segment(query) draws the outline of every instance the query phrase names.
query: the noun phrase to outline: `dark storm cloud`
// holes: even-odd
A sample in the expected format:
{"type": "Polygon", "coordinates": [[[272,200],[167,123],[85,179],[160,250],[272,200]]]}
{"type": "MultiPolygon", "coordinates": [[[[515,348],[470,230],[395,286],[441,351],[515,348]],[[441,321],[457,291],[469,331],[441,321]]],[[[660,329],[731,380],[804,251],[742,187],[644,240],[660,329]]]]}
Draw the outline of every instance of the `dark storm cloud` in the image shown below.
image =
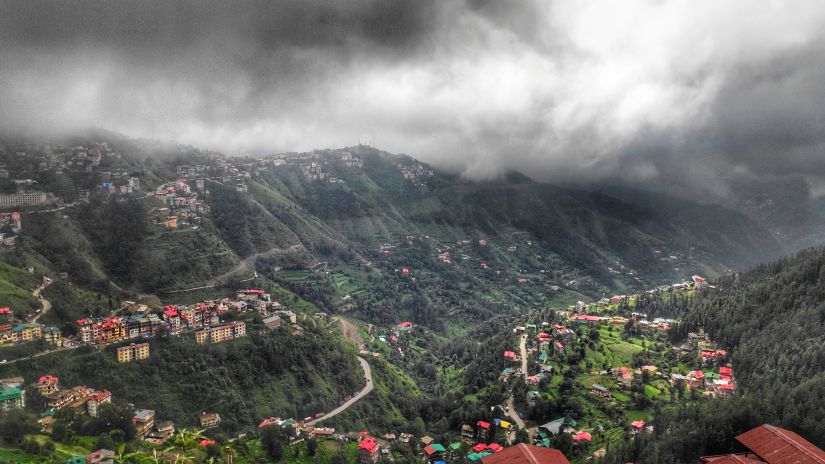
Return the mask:
{"type": "Polygon", "coordinates": [[[507,169],[519,169],[543,180],[584,183],[623,182],[723,197],[741,179],[804,175],[816,184],[825,174],[825,53],[825,5],[816,1],[755,5],[744,1],[698,4],[686,1],[572,2],[466,0],[420,1],[271,1],[267,2],[99,1],[33,1],[0,3],[0,122],[3,126],[58,130],[97,125],[137,136],[164,138],[227,151],[285,151],[354,144],[360,136],[371,135],[382,149],[408,153],[475,178],[495,176],[507,169]]]}

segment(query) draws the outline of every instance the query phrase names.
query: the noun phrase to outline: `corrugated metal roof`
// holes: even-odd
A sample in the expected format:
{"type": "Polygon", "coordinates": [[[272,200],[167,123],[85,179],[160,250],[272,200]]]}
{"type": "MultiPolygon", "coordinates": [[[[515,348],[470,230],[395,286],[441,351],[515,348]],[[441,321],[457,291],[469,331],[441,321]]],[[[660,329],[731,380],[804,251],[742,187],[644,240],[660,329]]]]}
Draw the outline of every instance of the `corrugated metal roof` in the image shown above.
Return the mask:
{"type": "Polygon", "coordinates": [[[482,458],[482,464],[569,464],[568,460],[558,449],[546,448],[523,444],[509,447],[498,453],[492,454],[482,458]]]}
{"type": "Polygon", "coordinates": [[[735,437],[739,442],[770,464],[825,464],[825,451],[818,448],[794,432],[775,426],[766,424],[735,437]]]}
{"type": "Polygon", "coordinates": [[[729,455],[709,456],[705,456],[700,459],[701,463],[724,464],[764,464],[764,461],[761,460],[750,454],[745,455],[741,454],[727,454],[729,455]]]}

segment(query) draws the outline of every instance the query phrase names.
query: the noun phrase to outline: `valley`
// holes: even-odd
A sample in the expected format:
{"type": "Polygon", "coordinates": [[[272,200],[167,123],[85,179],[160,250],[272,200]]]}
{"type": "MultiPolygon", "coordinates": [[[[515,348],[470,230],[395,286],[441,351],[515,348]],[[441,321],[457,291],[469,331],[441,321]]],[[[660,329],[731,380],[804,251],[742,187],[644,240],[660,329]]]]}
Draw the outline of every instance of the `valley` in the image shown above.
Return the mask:
{"type": "MultiPolygon", "coordinates": [[[[476,462],[520,443],[559,450],[572,462],[624,462],[640,455],[636,444],[652,442],[664,454],[659,421],[681,411],[739,402],[739,378],[747,386],[750,364],[737,358],[739,342],[718,331],[711,317],[697,317],[700,303],[715,296],[726,280],[731,271],[779,256],[789,247],[745,215],[723,208],[634,191],[632,203],[609,195],[541,184],[514,172],[495,182],[476,184],[410,159],[364,146],[253,158],[233,158],[182,146],[162,159],[142,156],[140,141],[85,141],[83,158],[77,148],[32,146],[31,156],[66,170],[57,176],[49,166],[37,179],[52,203],[21,206],[17,241],[0,256],[9,303],[7,344],[0,347],[0,375],[10,388],[26,390],[25,414],[8,418],[25,436],[0,439],[33,455],[68,457],[122,444],[124,460],[138,463],[189,456],[198,461],[232,457],[232,461],[349,462],[374,456],[393,461],[476,462]],[[110,430],[88,412],[89,398],[111,394],[110,430]],[[175,423],[175,433],[128,420],[150,410],[157,423],[175,423]],[[59,379],[61,388],[43,397],[37,384],[44,375],[59,379]],[[66,163],[92,159],[81,173],[66,163]],[[71,407],[55,401],[58,395],[74,394],[71,407]]],[[[707,451],[725,452],[732,438],[707,451]]]]}

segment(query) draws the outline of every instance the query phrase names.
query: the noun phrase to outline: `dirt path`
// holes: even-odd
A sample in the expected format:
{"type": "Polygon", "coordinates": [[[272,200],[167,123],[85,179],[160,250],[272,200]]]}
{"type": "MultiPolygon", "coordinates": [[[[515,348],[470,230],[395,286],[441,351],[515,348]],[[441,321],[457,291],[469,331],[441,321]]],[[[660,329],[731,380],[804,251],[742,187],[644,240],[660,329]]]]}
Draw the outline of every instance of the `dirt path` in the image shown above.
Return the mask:
{"type": "Polygon", "coordinates": [[[48,300],[41,296],[42,291],[47,287],[53,282],[49,277],[44,277],[43,283],[32,291],[32,296],[40,302],[41,306],[41,310],[30,318],[29,321],[33,323],[38,321],[39,318],[46,313],[52,308],[52,304],[48,300]]]}
{"type": "Polygon", "coordinates": [[[332,319],[341,322],[342,330],[346,338],[358,347],[359,351],[364,350],[366,346],[357,328],[353,323],[342,317],[337,316],[332,319]]]}
{"type": "Polygon", "coordinates": [[[273,257],[299,251],[305,251],[303,244],[297,244],[286,248],[273,248],[266,251],[253,254],[243,259],[227,272],[219,276],[213,278],[209,280],[207,285],[203,288],[216,286],[235,274],[246,271],[254,270],[254,265],[259,258],[266,258],[273,257]]]}

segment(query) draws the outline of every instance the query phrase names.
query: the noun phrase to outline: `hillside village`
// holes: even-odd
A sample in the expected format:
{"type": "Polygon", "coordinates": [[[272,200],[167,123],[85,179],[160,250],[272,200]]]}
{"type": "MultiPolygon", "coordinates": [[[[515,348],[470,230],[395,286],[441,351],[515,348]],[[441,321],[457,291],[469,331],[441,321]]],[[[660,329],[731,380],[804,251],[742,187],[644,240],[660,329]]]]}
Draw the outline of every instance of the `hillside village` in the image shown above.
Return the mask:
{"type": "MultiPolygon", "coordinates": [[[[609,287],[566,263],[529,234],[441,233],[402,229],[381,234],[348,251],[355,257],[349,264],[323,262],[270,264],[272,272],[262,279],[263,267],[246,264],[240,251],[228,278],[193,281],[192,287],[178,284],[138,299],[78,308],[83,314],[58,327],[37,322],[38,313],[14,307],[0,308],[0,334],[11,365],[59,350],[64,354],[96,349],[120,364],[140,363],[153,358],[152,343],[159,338],[184,337],[205,350],[242,342],[251,335],[302,337],[306,326],[350,320],[362,340],[351,338],[364,372],[364,389],[346,394],[335,409],[295,419],[273,409],[255,428],[227,438],[218,411],[204,410],[195,422],[174,423],[139,404],[124,406],[112,392],[80,385],[64,386],[52,372],[42,371],[28,384],[20,376],[1,380],[0,400],[4,411],[38,409],[41,441],[53,443],[55,419],[71,414],[95,419],[103,404],[114,404],[134,427],[138,454],[162,453],[168,462],[183,454],[249,462],[263,454],[265,436],[274,429],[289,451],[299,454],[320,443],[327,458],[338,452],[360,462],[484,462],[524,449],[550,453],[557,462],[598,460],[613,443],[654,431],[654,411],[667,405],[736,395],[736,382],[730,354],[701,331],[683,334],[678,319],[636,308],[643,295],[688,299],[699,289],[713,290],[704,277],[639,291],[651,279],[640,274],[630,263],[613,256],[604,272],[628,293],[584,302],[609,287]],[[385,423],[373,427],[356,418],[371,400],[389,401],[385,383],[388,375],[395,379],[416,378],[407,373],[431,359],[445,332],[461,337],[465,319],[474,317],[459,300],[469,294],[509,316],[505,325],[489,336],[497,341],[496,361],[478,368],[486,380],[463,396],[463,404],[485,410],[462,423],[426,430],[385,423]],[[391,300],[382,292],[419,288],[452,302],[451,312],[435,316],[433,305],[404,306],[406,298],[391,300]],[[461,275],[464,294],[444,277],[461,275]],[[518,314],[500,301],[518,297],[518,314]],[[252,451],[232,445],[250,438],[252,451]],[[375,378],[368,366],[380,369],[383,378],[375,378]],[[210,294],[205,298],[183,296],[190,292],[210,294]],[[323,281],[330,294],[314,286],[323,281]],[[231,297],[217,295],[231,289],[231,297]]],[[[229,202],[248,200],[270,214],[279,212],[270,202],[286,201],[266,190],[279,182],[296,184],[307,195],[345,196],[369,168],[371,151],[363,147],[232,159],[217,153],[188,153],[191,162],[176,163],[163,178],[149,172],[109,144],[93,143],[81,146],[28,146],[5,166],[18,194],[32,194],[39,181],[25,182],[27,159],[48,160],[34,172],[71,176],[72,183],[61,190],[45,184],[48,199],[6,205],[15,210],[0,216],[1,232],[27,237],[23,221],[67,213],[95,199],[136,200],[146,209],[146,234],[173,250],[196,234],[212,233],[227,210],[215,198],[230,191],[229,202]]],[[[394,194],[407,199],[427,192],[436,176],[429,166],[401,157],[384,165],[402,180],[394,194]]],[[[644,252],[675,272],[691,259],[660,244],[644,252]]],[[[433,378],[446,384],[458,382],[468,367],[445,365],[439,358],[433,378]]],[[[86,459],[103,462],[117,452],[85,443],[86,459]]],[[[51,275],[61,287],[76,288],[72,272],[51,275]]],[[[183,267],[197,268],[199,262],[184,251],[183,267]]],[[[358,210],[336,210],[333,215],[358,216],[358,210]]],[[[238,251],[216,248],[213,253],[224,256],[238,251]]],[[[35,279],[44,271],[31,267],[28,273],[35,279]]]]}
{"type": "MultiPolygon", "coordinates": [[[[565,450],[571,459],[588,454],[598,458],[606,439],[612,433],[603,425],[607,416],[616,425],[615,411],[623,411],[625,433],[650,433],[651,405],[684,390],[711,396],[730,396],[735,390],[735,379],[725,350],[719,348],[702,333],[690,333],[682,345],[670,346],[666,337],[676,320],[649,317],[634,310],[639,295],[620,295],[590,303],[580,302],[555,312],[562,318],[555,321],[526,321],[511,328],[512,348],[501,353],[505,362],[511,364],[501,372],[498,381],[510,386],[510,404],[495,405],[491,415],[445,435],[453,441],[440,442],[428,435],[417,436],[401,429],[372,434],[317,425],[325,414],[295,420],[272,417],[260,423],[258,428],[279,427],[290,446],[306,446],[307,440],[332,440],[355,445],[361,463],[393,458],[393,442],[414,448],[421,458],[430,462],[479,462],[523,441],[540,448],[558,448],[560,437],[569,437],[573,447],[565,450]],[[585,390],[578,394],[595,408],[534,425],[519,415],[525,408],[558,394],[573,362],[591,368],[571,380],[585,390]],[[661,356],[678,356],[678,364],[659,365],[653,360],[661,356]],[[662,345],[643,359],[629,354],[647,352],[648,344],[662,345]],[[589,344],[582,359],[576,357],[581,343],[589,344]],[[524,393],[524,398],[512,399],[524,393]]],[[[197,343],[222,343],[246,335],[243,321],[223,321],[226,314],[261,316],[268,331],[285,327],[295,336],[301,333],[297,317],[262,289],[240,289],[234,297],[189,304],[165,305],[157,312],[145,304],[125,301],[108,317],[76,320],[77,333],[63,338],[65,346],[124,344],[115,348],[118,362],[138,362],[151,356],[149,345],[141,340],[164,334],[193,336],[197,343]]],[[[45,372],[33,386],[45,400],[45,413],[40,421],[43,432],[50,433],[55,412],[67,407],[94,418],[101,404],[112,402],[112,393],[82,386],[61,389],[58,379],[45,372]]],[[[171,437],[175,426],[167,421],[154,422],[155,411],[136,409],[133,420],[138,438],[158,447],[171,437]]],[[[404,358],[405,339],[416,336],[416,325],[407,321],[395,324],[382,334],[376,326],[373,343],[385,344],[404,358]]],[[[25,388],[21,378],[3,379],[4,411],[26,407],[25,388]]],[[[698,275],[692,282],[669,287],[668,292],[691,293],[696,286],[708,285],[698,275]]],[[[209,428],[220,425],[215,413],[202,421],[188,426],[209,428]]],[[[360,353],[380,358],[382,350],[370,351],[369,346],[360,353]]]]}

